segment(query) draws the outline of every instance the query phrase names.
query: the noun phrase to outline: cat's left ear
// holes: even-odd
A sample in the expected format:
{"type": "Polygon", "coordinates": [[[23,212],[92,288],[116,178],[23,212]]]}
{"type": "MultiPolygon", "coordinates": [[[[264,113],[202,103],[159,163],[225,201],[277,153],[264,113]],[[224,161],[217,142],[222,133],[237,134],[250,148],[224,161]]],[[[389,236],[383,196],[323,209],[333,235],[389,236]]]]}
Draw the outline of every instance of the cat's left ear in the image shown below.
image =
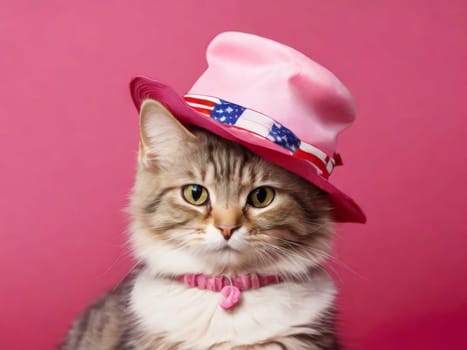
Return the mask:
{"type": "Polygon", "coordinates": [[[191,133],[173,116],[171,112],[160,103],[151,99],[147,99],[143,101],[140,110],[140,162],[146,166],[162,166],[167,163],[179,153],[180,147],[193,140],[196,137],[191,133]]]}

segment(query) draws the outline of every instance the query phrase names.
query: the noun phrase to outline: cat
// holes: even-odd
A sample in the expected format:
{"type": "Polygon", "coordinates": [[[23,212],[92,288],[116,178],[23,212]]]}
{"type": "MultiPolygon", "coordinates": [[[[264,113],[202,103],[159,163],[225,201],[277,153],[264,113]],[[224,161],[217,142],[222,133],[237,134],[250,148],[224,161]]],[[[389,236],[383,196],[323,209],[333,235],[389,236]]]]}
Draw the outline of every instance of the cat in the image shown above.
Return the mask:
{"type": "MultiPolygon", "coordinates": [[[[60,350],[112,350],[137,350],[305,349],[340,350],[334,326],[334,303],[336,291],[332,280],[322,266],[329,254],[334,228],[329,201],[325,192],[294,174],[258,156],[242,146],[200,129],[181,125],[167,109],[155,100],[146,99],[140,110],[140,145],[135,183],[129,205],[131,217],[131,242],[135,258],[143,263],[121,283],[82,314],[73,324],[60,350]],[[197,288],[193,281],[198,276],[221,279],[230,293],[236,276],[247,276],[252,281],[276,275],[274,283],[254,289],[241,290],[231,306],[221,308],[222,292],[197,288]]],[[[231,293],[223,298],[234,298],[231,293]]]]}

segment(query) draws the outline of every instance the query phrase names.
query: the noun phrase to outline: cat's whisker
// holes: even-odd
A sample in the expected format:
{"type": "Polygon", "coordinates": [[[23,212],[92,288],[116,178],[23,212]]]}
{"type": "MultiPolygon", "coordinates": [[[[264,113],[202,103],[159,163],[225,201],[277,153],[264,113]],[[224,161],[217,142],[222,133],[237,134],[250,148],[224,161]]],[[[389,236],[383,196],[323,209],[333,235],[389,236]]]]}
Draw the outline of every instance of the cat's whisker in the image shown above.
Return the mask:
{"type": "MultiPolygon", "coordinates": [[[[276,238],[276,239],[292,248],[296,248],[309,250],[329,260],[337,261],[337,258],[326,251],[320,250],[316,248],[310,246],[306,246],[297,242],[296,242],[289,240],[280,238],[276,238]]],[[[329,250],[330,248],[327,244],[320,242],[320,244],[324,244],[326,245],[329,250]]]]}
{"type": "MultiPolygon", "coordinates": [[[[306,248],[313,252],[324,257],[332,263],[334,263],[350,272],[358,277],[363,278],[362,276],[352,269],[340,259],[333,255],[327,252],[311,247],[306,248]]],[[[283,243],[288,245],[291,247],[303,248],[303,246],[299,243],[284,239],[280,238],[275,238],[283,243]]],[[[338,270],[336,270],[332,264],[326,264],[327,268],[330,269],[339,281],[342,281],[342,277],[338,270]]]]}
{"type": "MultiPolygon", "coordinates": [[[[304,256],[297,253],[292,250],[285,250],[284,248],[265,242],[262,243],[262,244],[276,253],[287,260],[290,260],[290,258],[294,258],[295,259],[300,260],[306,263],[305,267],[308,268],[310,263],[311,262],[313,266],[315,265],[319,265],[320,261],[316,259],[317,258],[311,255],[305,256],[304,256]]],[[[291,261],[296,262],[295,260],[291,260],[291,261]]],[[[304,253],[306,253],[305,250],[304,253]]]]}
{"type": "MultiPolygon", "coordinates": [[[[289,246],[290,250],[286,250],[282,247],[274,245],[275,244],[266,243],[270,248],[281,251],[282,253],[287,254],[293,253],[297,256],[304,258],[303,254],[302,256],[297,253],[303,253],[308,255],[309,253],[313,253],[318,256],[325,258],[329,257],[327,256],[329,255],[325,252],[308,246],[298,244],[294,245],[290,245],[290,241],[286,240],[283,240],[284,243],[289,246]]],[[[315,258],[314,256],[310,256],[310,258],[315,258]]]]}
{"type": "Polygon", "coordinates": [[[313,247],[286,240],[278,238],[278,240],[287,245],[289,248],[294,249],[300,249],[300,251],[308,251],[326,259],[332,260],[334,257],[325,251],[317,249],[313,247]]]}
{"type": "Polygon", "coordinates": [[[137,259],[133,265],[130,268],[127,273],[122,276],[115,285],[112,289],[112,290],[116,290],[129,275],[139,266],[144,263],[141,259],[137,259]]]}
{"type": "Polygon", "coordinates": [[[132,258],[133,260],[133,255],[131,249],[129,249],[131,244],[129,239],[123,243],[121,248],[118,252],[117,256],[112,262],[109,266],[101,275],[105,275],[111,272],[113,268],[115,268],[120,261],[125,258],[132,258]]]}
{"type": "MultiPolygon", "coordinates": [[[[297,261],[288,256],[283,256],[283,258],[288,264],[286,269],[285,274],[293,277],[294,279],[303,281],[304,282],[311,280],[311,276],[308,272],[308,269],[297,261]]],[[[272,252],[268,250],[263,249],[262,252],[266,257],[270,258],[269,261],[276,262],[276,255],[272,252]]]]}

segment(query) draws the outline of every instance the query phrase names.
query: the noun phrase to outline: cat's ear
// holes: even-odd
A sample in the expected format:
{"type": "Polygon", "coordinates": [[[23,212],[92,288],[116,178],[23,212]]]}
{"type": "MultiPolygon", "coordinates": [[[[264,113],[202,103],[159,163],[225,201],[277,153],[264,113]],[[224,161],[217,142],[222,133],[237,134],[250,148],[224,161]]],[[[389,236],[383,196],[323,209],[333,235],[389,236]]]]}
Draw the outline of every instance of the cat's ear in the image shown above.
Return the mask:
{"type": "Polygon", "coordinates": [[[141,164],[148,167],[153,166],[161,166],[175,157],[180,151],[180,147],[184,147],[184,144],[193,140],[196,137],[188,131],[163,105],[156,101],[151,99],[146,99],[142,104],[140,110],[140,152],[139,157],[141,164]]]}

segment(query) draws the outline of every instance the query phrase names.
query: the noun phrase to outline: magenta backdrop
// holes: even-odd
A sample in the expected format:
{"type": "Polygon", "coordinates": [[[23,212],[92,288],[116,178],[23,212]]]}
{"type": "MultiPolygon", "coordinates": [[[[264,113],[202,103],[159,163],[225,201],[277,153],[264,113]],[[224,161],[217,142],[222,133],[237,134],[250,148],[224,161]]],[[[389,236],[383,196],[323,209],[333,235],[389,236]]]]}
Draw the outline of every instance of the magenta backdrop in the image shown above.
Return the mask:
{"type": "Polygon", "coordinates": [[[352,89],[358,104],[358,123],[341,138],[340,146],[346,165],[336,171],[333,181],[359,201],[369,217],[368,225],[340,225],[335,252],[334,276],[341,291],[339,325],[347,349],[458,349],[467,345],[467,244],[465,183],[467,179],[467,88],[466,1],[273,1],[269,0],[201,1],[79,1],[65,5],[57,1],[3,1],[0,6],[0,349],[51,349],[59,342],[74,315],[123,276],[131,264],[125,244],[128,220],[123,212],[132,182],[137,144],[137,116],[131,103],[127,86],[131,76],[142,73],[168,82],[183,93],[205,68],[204,49],[214,34],[227,30],[240,30],[267,36],[296,47],[331,69],[352,89]]]}

